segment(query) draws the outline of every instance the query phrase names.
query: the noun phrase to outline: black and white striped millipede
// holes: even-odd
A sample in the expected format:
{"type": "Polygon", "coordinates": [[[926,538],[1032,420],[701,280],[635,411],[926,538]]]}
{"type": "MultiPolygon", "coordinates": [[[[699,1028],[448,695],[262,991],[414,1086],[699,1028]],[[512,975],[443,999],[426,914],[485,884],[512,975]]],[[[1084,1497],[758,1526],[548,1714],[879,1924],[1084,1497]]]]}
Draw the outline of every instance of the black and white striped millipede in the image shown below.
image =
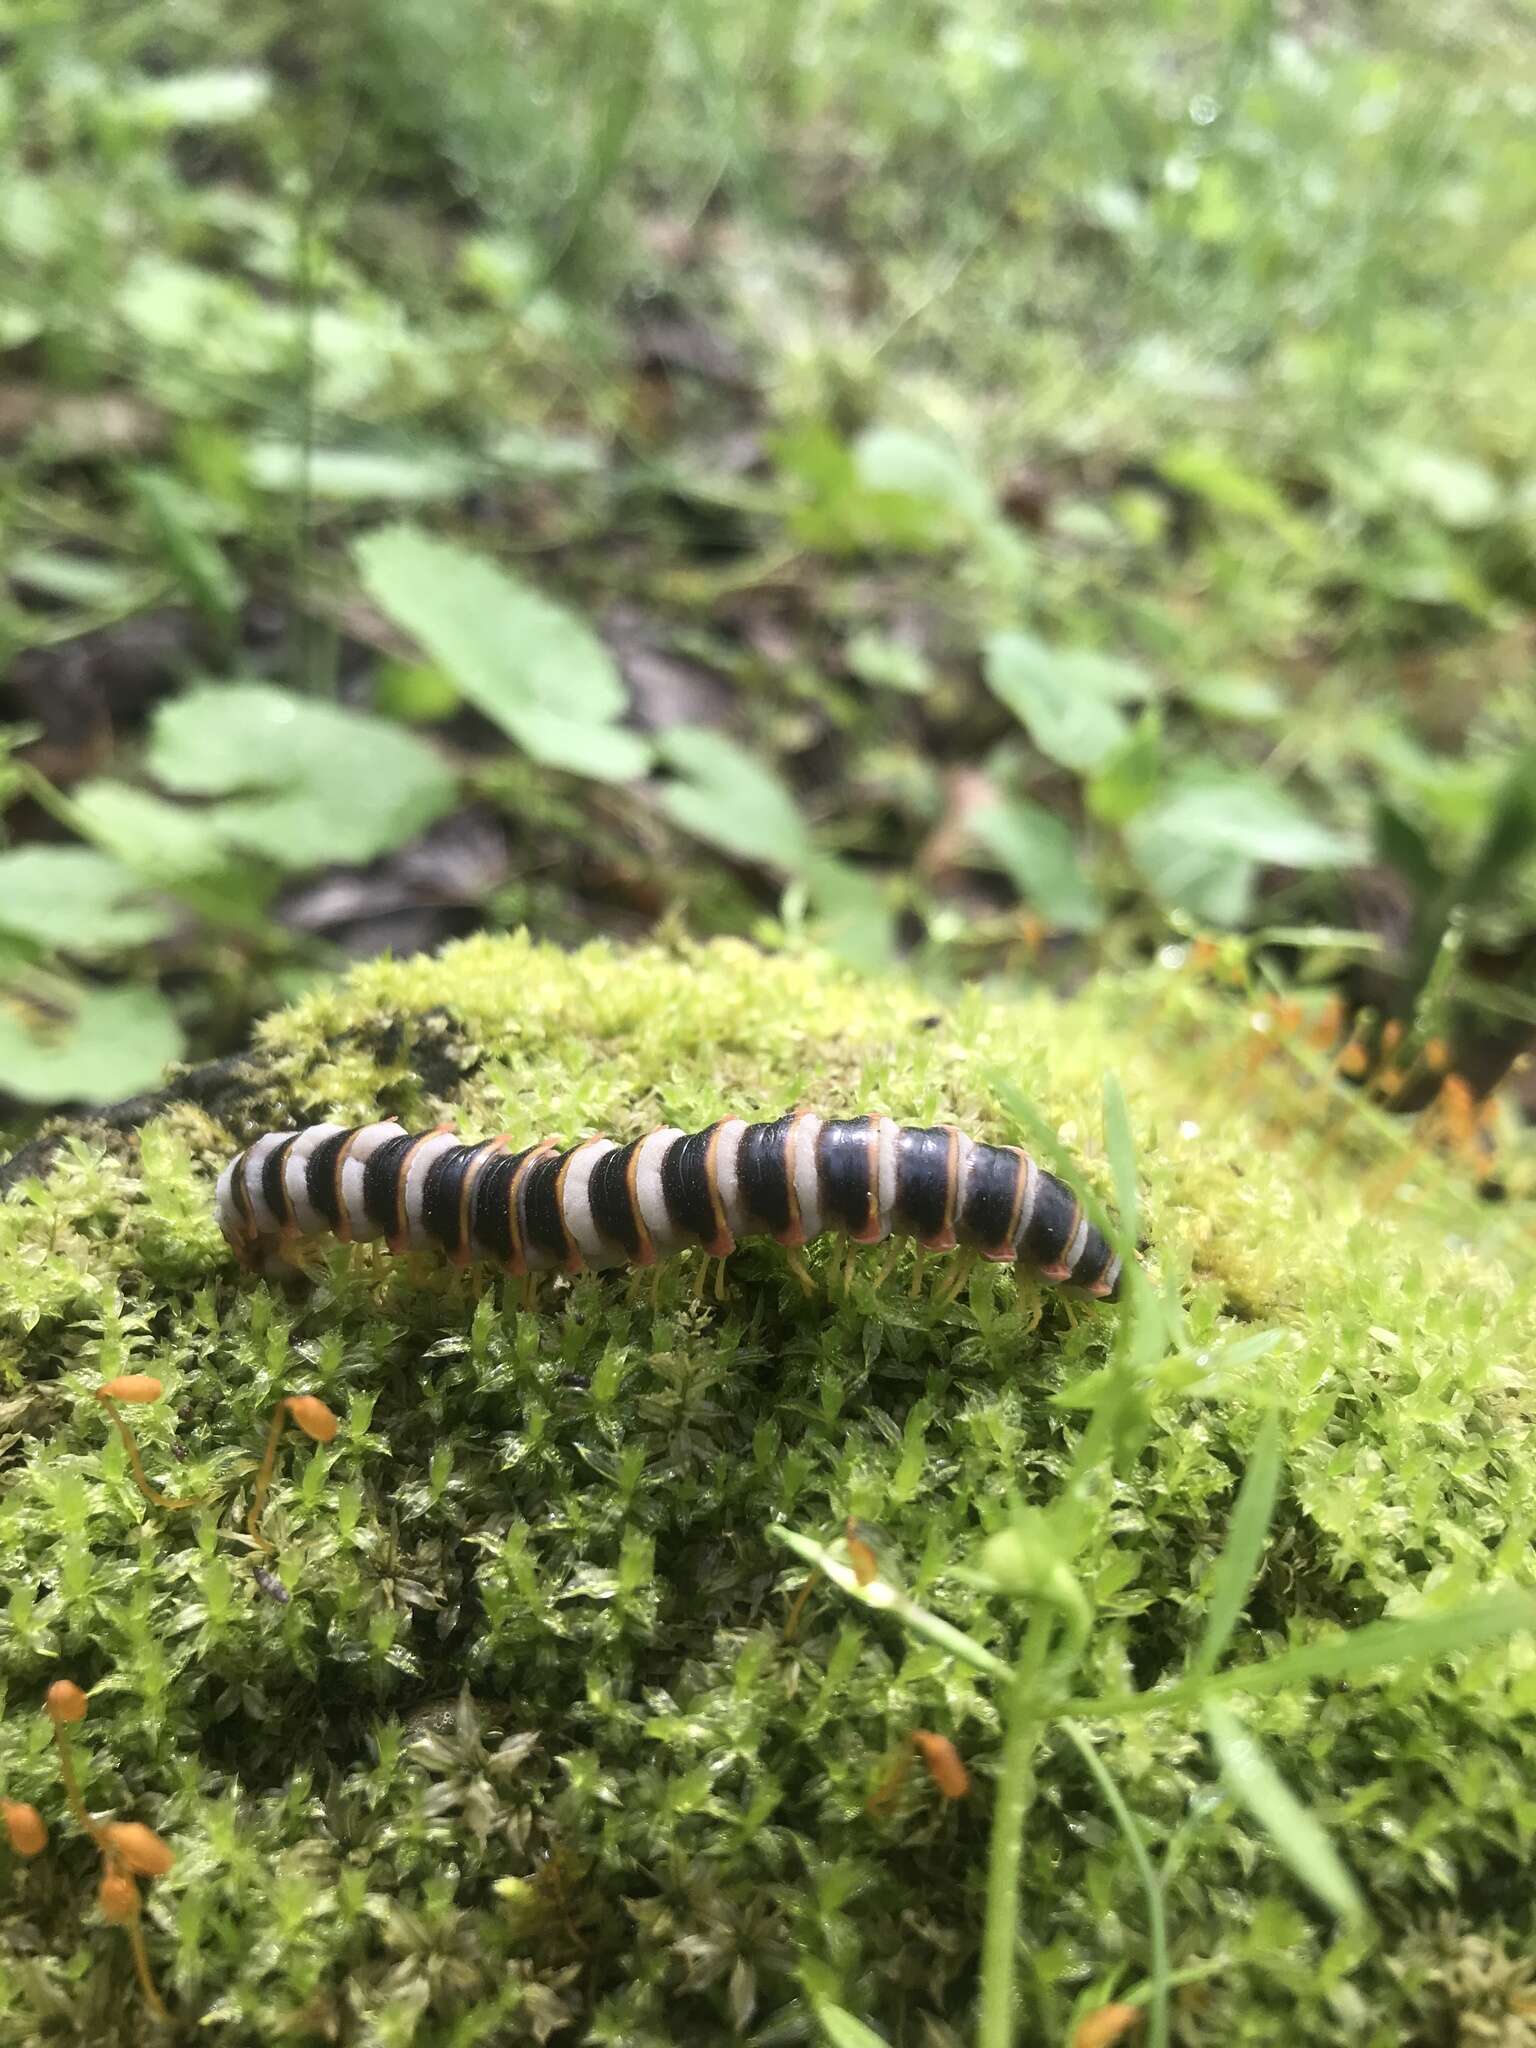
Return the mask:
{"type": "Polygon", "coordinates": [[[763,1234],[792,1249],[833,1230],[862,1245],[902,1236],[933,1252],[966,1246],[989,1260],[1024,1266],[1103,1299],[1116,1296],[1121,1262],[1068,1186],[1018,1148],[975,1142],[951,1126],[905,1127],[880,1114],[830,1120],[798,1109],[765,1124],[725,1118],[692,1136],[667,1126],[625,1144],[593,1136],[563,1151],[551,1140],[515,1152],[503,1137],[466,1145],[446,1129],[413,1136],[392,1120],[351,1128],[329,1123],[262,1136],[230,1164],[218,1182],[216,1201],[222,1231],[244,1265],[273,1270],[291,1241],[331,1232],[344,1241],[384,1239],[392,1252],[439,1250],[459,1265],[490,1260],[512,1273],[646,1266],[690,1246],[722,1259],[744,1238],[763,1234]]]}

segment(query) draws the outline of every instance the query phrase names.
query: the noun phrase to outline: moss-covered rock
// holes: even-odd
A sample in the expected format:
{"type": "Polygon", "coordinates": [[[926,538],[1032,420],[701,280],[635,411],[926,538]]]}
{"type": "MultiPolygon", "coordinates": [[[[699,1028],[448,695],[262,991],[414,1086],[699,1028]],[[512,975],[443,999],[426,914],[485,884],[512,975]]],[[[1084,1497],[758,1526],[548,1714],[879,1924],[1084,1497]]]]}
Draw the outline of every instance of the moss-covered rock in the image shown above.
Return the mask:
{"type": "MultiPolygon", "coordinates": [[[[998,1709],[990,1681],[821,1589],[782,1639],[800,1569],[764,1537],[774,1521],[829,1537],[852,1515],[873,1523],[913,1592],[1007,1655],[1020,1613],[952,1574],[1022,1499],[1050,1499],[1083,1419],[1060,1395],[1102,1367],[1119,1312],[1026,1293],[987,1268],[948,1306],[861,1254],[845,1291],[831,1247],[812,1250],[823,1288],[808,1299],[764,1242],[730,1261],[724,1300],[696,1299],[690,1259],[664,1268],[656,1301],[612,1277],[558,1283],[535,1315],[447,1270],[334,1249],[289,1290],[241,1277],[212,1223],[211,1182],[229,1152],[264,1127],[379,1111],[537,1137],[774,1112],[799,1099],[1010,1136],[1006,1083],[1036,1102],[1104,1195],[1100,1077],[1119,1073],[1137,1134],[1151,1264],[1184,1303],[1185,1349],[1076,1569],[1097,1614],[1079,1690],[1118,1693],[1180,1672],[1200,1637],[1214,1562],[1262,1412],[1279,1404],[1287,1459],[1270,1545],[1229,1656],[1238,1662],[1372,1618],[1456,1605],[1487,1584],[1527,1576],[1536,1493],[1529,1385],[1536,1303],[1502,1220],[1439,1189],[1369,1205],[1369,1145],[1315,1129],[1315,1096],[1233,1102],[1235,1015],[1171,976],[1121,983],[1064,1007],[970,991],[934,1015],[931,995],[744,948],[558,952],[481,939],[438,959],[369,966],[269,1023],[251,1057],[211,1087],[172,1089],[138,1130],[107,1121],[59,1142],[0,1202],[0,1550],[9,1605],[0,1641],[0,1795],[37,1805],[53,1829],[48,1852],[5,1870],[0,2042],[147,2037],[126,1943],[94,1911],[95,1851],[69,1820],[37,1707],[62,1674],[91,1690],[78,1745],[90,1805],[151,1824],[179,1853],[147,1899],[146,1936],[171,2005],[218,2042],[786,2042],[817,2038],[808,1987],[916,2048],[970,2037],[998,1709]],[[315,1391],[343,1416],[334,1445],[285,1445],[265,1526],[277,1549],[264,1582],[243,1531],[253,1465],[280,1392],[315,1391]],[[150,1474],[209,1506],[168,1516],[143,1501],[92,1389],[128,1369],[159,1375],[169,1398],[138,1411],[150,1474]],[[951,1735],[978,1781],[968,1801],[945,1804],[920,1770],[872,1813],[867,1802],[913,1726],[951,1735]]],[[[1179,2039],[1229,2043],[1453,2039],[1457,2004],[1516,2029],[1536,1801],[1536,1659],[1523,1637],[1368,1687],[1291,1689],[1248,1710],[1369,1894],[1375,1929],[1337,1939],[1259,1835],[1221,1799],[1195,1723],[1171,1711],[1102,1725],[1102,1753],[1166,1867],[1179,2039]],[[1472,1952],[1501,1964],[1465,1991],[1472,1952]]],[[[1076,1750],[1049,1742],[1024,1855],[1025,2039],[1063,2041],[1073,2014],[1146,1975],[1148,1928],[1133,1861],[1076,1750]]]]}

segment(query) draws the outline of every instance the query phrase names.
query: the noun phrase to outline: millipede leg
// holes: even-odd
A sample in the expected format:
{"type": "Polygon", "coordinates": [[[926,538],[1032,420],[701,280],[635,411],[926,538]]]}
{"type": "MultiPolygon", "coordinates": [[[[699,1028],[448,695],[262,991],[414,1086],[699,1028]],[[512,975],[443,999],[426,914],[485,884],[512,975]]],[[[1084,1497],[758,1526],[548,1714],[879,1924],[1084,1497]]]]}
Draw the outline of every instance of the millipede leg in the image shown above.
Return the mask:
{"type": "Polygon", "coordinates": [[[805,1262],[803,1253],[799,1247],[791,1247],[786,1250],[786,1264],[789,1270],[796,1278],[808,1297],[816,1293],[816,1283],[805,1262]]]}
{"type": "Polygon", "coordinates": [[[914,1299],[920,1295],[926,1254],[925,1249],[920,1243],[916,1250],[909,1289],[909,1296],[914,1299]]]}
{"type": "Polygon", "coordinates": [[[1043,1293],[1033,1276],[1025,1266],[1021,1265],[1015,1268],[1017,1288],[1021,1310],[1028,1313],[1027,1329],[1032,1333],[1038,1326],[1042,1317],[1044,1305],[1043,1293]]]}
{"type": "Polygon", "coordinates": [[[966,1249],[961,1251],[955,1259],[953,1269],[935,1292],[934,1303],[936,1307],[947,1307],[957,1296],[968,1281],[976,1259],[974,1251],[966,1249]]]}
{"type": "Polygon", "coordinates": [[[874,1284],[877,1291],[882,1288],[892,1275],[899,1261],[902,1247],[900,1240],[892,1240],[876,1277],[874,1284]]]}
{"type": "Polygon", "coordinates": [[[725,1303],[727,1299],[725,1284],[727,1261],[726,1257],[721,1257],[716,1264],[716,1270],[714,1292],[716,1300],[721,1303],[725,1303]]]}
{"type": "Polygon", "coordinates": [[[710,1262],[709,1256],[701,1254],[697,1263],[693,1295],[695,1302],[702,1302],[705,1290],[710,1262]]]}

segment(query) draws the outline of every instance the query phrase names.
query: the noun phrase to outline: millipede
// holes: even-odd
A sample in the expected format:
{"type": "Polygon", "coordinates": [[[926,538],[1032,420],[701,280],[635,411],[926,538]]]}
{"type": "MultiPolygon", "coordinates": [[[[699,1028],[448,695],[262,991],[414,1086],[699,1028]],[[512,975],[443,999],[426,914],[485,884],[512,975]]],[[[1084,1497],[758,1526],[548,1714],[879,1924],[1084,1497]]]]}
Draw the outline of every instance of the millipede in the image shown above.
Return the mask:
{"type": "Polygon", "coordinates": [[[505,1136],[466,1144],[448,1127],[412,1134],[392,1119],[353,1127],[328,1122],[262,1136],[234,1159],[218,1180],[215,1203],[224,1235],[243,1265],[276,1272],[299,1240],[332,1234],[343,1242],[383,1240],[392,1253],[439,1251],[460,1267],[485,1260],[514,1275],[650,1266],[687,1248],[724,1260],[742,1239],[768,1235],[786,1249],[804,1280],[798,1248],[830,1231],[862,1246],[905,1237],[927,1252],[969,1251],[1109,1300],[1118,1292],[1122,1262],[1068,1185],[1019,1147],[978,1142],[952,1126],[908,1127],[880,1114],[828,1119],[800,1108],[764,1123],[726,1116],[693,1135],[667,1125],[626,1143],[596,1135],[564,1149],[552,1139],[516,1150],[505,1136]]]}

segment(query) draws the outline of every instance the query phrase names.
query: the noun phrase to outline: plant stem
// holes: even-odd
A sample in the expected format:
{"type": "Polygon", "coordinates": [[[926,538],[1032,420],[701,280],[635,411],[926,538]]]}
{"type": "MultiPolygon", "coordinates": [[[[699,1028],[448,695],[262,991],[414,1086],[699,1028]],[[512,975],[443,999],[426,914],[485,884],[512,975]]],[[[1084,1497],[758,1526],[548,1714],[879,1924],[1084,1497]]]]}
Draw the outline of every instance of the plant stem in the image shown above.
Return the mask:
{"type": "Polygon", "coordinates": [[[1033,1761],[1046,1717],[1039,1685],[1055,1629],[1055,1618],[1049,1609],[1039,1608],[1032,1614],[1006,1699],[1004,1743],[991,1832],[982,1961],[978,2048],[1014,2048],[1019,1888],[1024,1824],[1037,1787],[1033,1761]]]}
{"type": "Polygon", "coordinates": [[[262,1462],[258,1472],[247,1522],[249,1534],[260,1550],[270,1552],[273,1546],[259,1531],[258,1526],[272,1478],[277,1449],[287,1415],[286,1400],[280,1400],[273,1415],[262,1462]]]}
{"type": "Polygon", "coordinates": [[[130,1427],[113,1402],[105,1396],[98,1394],[98,1398],[107,1409],[122,1439],[139,1491],[154,1505],[164,1510],[179,1511],[202,1505],[205,1497],[170,1498],[159,1492],[148,1480],[136,1439],[130,1427]]]}
{"type": "Polygon", "coordinates": [[[170,2014],[159,1993],[152,1974],[140,1922],[135,1918],[126,1927],[132,1950],[136,1973],[145,2000],[155,2018],[169,2022],[170,2014]]]}
{"type": "Polygon", "coordinates": [[[84,1804],[75,1770],[69,1739],[65,1726],[56,1721],[53,1725],[53,1733],[59,1757],[61,1774],[68,1802],[77,1821],[99,1844],[103,1838],[103,1831],[92,1819],[84,1804]]]}

